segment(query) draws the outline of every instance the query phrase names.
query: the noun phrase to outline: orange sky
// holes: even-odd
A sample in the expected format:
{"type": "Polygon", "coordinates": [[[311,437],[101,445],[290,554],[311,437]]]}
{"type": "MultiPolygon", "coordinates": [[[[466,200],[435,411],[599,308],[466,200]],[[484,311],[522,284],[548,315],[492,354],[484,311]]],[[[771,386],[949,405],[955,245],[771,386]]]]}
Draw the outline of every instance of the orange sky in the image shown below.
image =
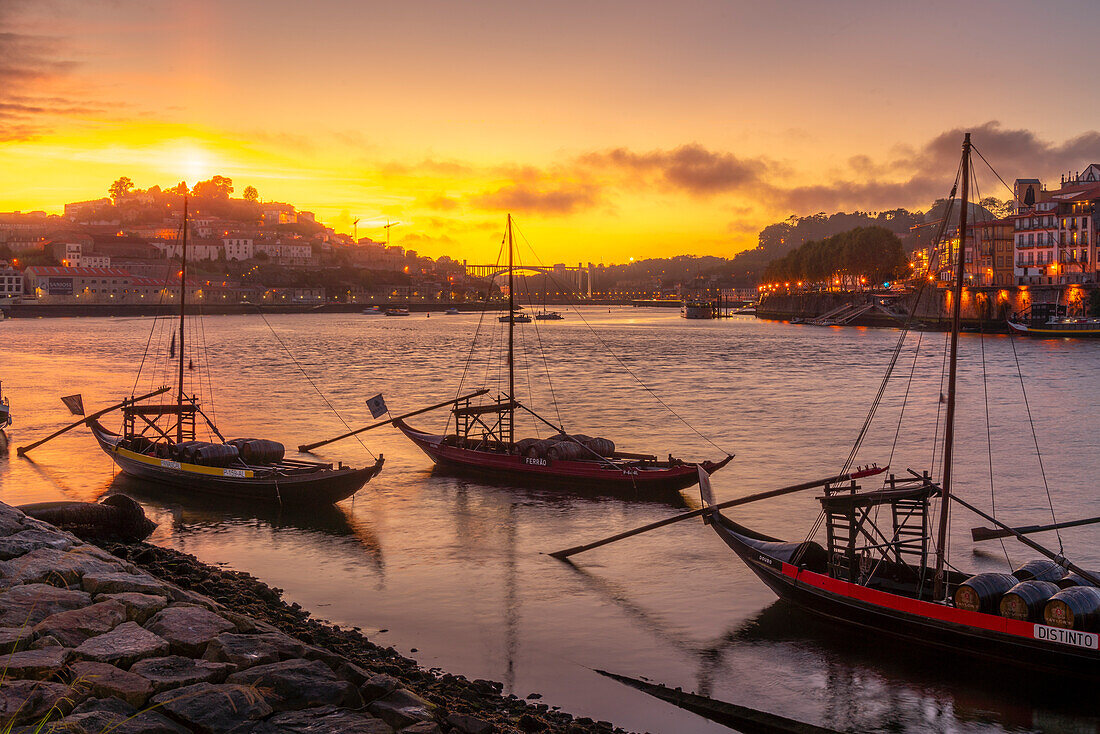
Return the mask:
{"type": "MultiPolygon", "coordinates": [[[[1062,103],[1096,98],[1096,76],[1055,73],[1069,48],[1091,48],[1100,8],[1090,1],[1041,6],[1020,2],[883,3],[879,2],[416,2],[200,0],[178,3],[0,0],[0,211],[42,209],[59,213],[64,202],[103,196],[111,180],[127,174],[140,188],[227,174],[240,190],[253,184],[264,198],[292,202],[345,232],[360,217],[359,234],[383,237],[379,224],[395,218],[394,241],[424,254],[483,260],[496,254],[504,213],[511,210],[544,261],[611,261],[683,253],[728,255],[754,245],[760,227],[791,215],[838,210],[925,207],[953,180],[960,129],[973,129],[975,142],[1006,179],[1076,170],[1100,158],[1093,103],[1062,103]]],[[[1008,196],[987,173],[981,193],[1008,196]]]]}

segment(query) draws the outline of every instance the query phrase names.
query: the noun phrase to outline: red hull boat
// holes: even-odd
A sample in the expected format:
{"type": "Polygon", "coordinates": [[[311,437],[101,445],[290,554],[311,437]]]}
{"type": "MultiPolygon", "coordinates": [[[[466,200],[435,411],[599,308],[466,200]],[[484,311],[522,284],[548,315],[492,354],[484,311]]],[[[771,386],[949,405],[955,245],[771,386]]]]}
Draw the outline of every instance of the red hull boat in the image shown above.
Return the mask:
{"type": "Polygon", "coordinates": [[[577,489],[620,490],[653,493],[674,492],[698,483],[698,470],[700,465],[709,475],[723,467],[733,458],[728,456],[719,462],[705,461],[699,464],[675,460],[659,461],[654,457],[621,454],[596,460],[564,460],[530,457],[508,452],[506,447],[497,442],[491,444],[464,439],[454,435],[435,435],[416,430],[398,418],[392,423],[438,465],[460,471],[475,473],[522,482],[535,482],[568,486],[577,489]]]}
{"type": "Polygon", "coordinates": [[[690,463],[669,457],[660,461],[656,455],[617,451],[612,440],[567,433],[564,428],[517,401],[515,390],[515,331],[517,323],[530,323],[532,319],[518,319],[515,298],[513,224],[510,214],[507,221],[508,264],[500,272],[508,275],[508,316],[501,317],[499,322],[507,324],[506,354],[507,392],[502,389],[493,402],[472,405],[470,400],[490,392],[485,387],[474,394],[424,410],[450,406],[452,415],[444,435],[433,434],[415,429],[403,421],[413,413],[388,420],[439,465],[451,469],[519,483],[552,484],[579,491],[617,491],[654,494],[675,492],[698,483],[700,467],[709,474],[725,466],[733,457],[729,455],[717,462],[690,463]],[[547,439],[529,438],[516,441],[516,414],[521,409],[540,425],[553,429],[556,434],[547,439]]]}

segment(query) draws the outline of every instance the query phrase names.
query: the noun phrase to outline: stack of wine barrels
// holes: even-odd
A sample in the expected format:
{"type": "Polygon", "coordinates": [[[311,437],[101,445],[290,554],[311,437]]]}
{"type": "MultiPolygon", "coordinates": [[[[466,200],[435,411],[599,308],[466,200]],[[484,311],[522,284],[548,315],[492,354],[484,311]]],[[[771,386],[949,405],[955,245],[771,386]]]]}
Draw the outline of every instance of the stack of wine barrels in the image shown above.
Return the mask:
{"type": "Polygon", "coordinates": [[[225,443],[235,446],[241,458],[245,463],[258,465],[271,464],[281,461],[285,455],[285,448],[283,444],[269,440],[250,438],[241,438],[229,440],[225,443]]]}
{"type": "Polygon", "coordinates": [[[237,447],[231,444],[217,443],[204,443],[192,448],[190,452],[194,463],[205,466],[226,467],[237,461],[239,454],[237,447]]]}
{"type": "Polygon", "coordinates": [[[577,434],[573,435],[558,434],[548,439],[525,438],[515,442],[515,449],[518,454],[531,458],[538,458],[562,460],[573,460],[594,459],[598,456],[609,457],[615,453],[615,443],[608,439],[577,434]]]}
{"type": "Polygon", "coordinates": [[[1059,564],[1049,560],[1034,560],[1024,564],[1011,574],[995,573],[976,574],[958,586],[954,598],[956,607],[965,610],[999,615],[1011,619],[1088,632],[1100,632],[1100,589],[1084,578],[1074,573],[1067,573],[1059,564]]]}

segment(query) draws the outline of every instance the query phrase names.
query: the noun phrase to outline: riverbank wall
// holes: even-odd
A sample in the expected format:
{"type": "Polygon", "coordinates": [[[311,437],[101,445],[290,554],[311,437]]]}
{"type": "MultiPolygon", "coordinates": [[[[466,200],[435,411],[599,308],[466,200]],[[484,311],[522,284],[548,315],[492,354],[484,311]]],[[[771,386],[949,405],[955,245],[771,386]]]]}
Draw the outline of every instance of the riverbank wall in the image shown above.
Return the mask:
{"type": "MultiPolygon", "coordinates": [[[[922,292],[915,291],[899,293],[883,292],[813,292],[773,293],[764,297],[757,309],[757,318],[782,321],[801,320],[820,318],[849,305],[857,307],[867,305],[873,307],[845,324],[855,326],[900,326],[916,305],[913,318],[916,323],[932,329],[950,328],[953,294],[949,289],[929,287],[922,292]]],[[[961,301],[961,316],[964,326],[991,331],[1004,331],[1006,318],[1012,314],[1026,311],[1034,303],[1077,303],[1082,297],[1081,289],[1052,286],[963,288],[961,301]]]]}
{"type": "MultiPolygon", "coordinates": [[[[496,312],[507,310],[507,302],[477,303],[442,301],[390,302],[271,305],[233,304],[218,305],[202,304],[188,305],[187,314],[216,315],[300,314],[313,313],[360,313],[375,306],[381,309],[392,308],[404,308],[417,313],[441,312],[453,307],[462,313],[487,311],[496,312]]],[[[40,318],[93,316],[106,317],[129,317],[178,315],[179,308],[170,304],[52,304],[20,303],[2,306],[5,316],[13,318],[40,318]]],[[[601,300],[576,303],[559,304],[547,302],[546,306],[621,306],[632,305],[629,300],[601,300]]],[[[544,305],[521,300],[520,304],[529,309],[544,305]]]]}
{"type": "Polygon", "coordinates": [[[280,592],[245,574],[211,567],[186,554],[144,543],[93,545],[0,502],[0,638],[5,674],[0,686],[0,730],[92,733],[112,730],[121,734],[246,731],[261,734],[280,732],[402,734],[478,734],[545,731],[578,734],[618,731],[612,725],[551,710],[547,705],[501,695],[502,684],[425,670],[392,648],[375,645],[360,633],[315,620],[297,604],[285,605],[280,592]]]}

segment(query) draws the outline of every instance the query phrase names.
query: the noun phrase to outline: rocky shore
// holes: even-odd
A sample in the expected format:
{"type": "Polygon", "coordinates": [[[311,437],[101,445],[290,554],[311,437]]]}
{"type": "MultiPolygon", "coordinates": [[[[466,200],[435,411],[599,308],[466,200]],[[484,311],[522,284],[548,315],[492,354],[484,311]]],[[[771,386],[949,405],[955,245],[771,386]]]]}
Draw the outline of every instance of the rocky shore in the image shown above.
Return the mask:
{"type": "Polygon", "coordinates": [[[502,684],[423,669],[391,648],[377,646],[357,631],[319,622],[296,604],[284,604],[279,591],[246,574],[211,567],[186,554],[144,543],[92,545],[0,502],[0,638],[5,670],[0,686],[0,732],[115,732],[119,734],[167,734],[179,732],[276,732],[374,734],[486,734],[490,732],[560,732],[571,734],[618,731],[610,723],[575,717],[537,702],[501,695],[502,684]]]}

